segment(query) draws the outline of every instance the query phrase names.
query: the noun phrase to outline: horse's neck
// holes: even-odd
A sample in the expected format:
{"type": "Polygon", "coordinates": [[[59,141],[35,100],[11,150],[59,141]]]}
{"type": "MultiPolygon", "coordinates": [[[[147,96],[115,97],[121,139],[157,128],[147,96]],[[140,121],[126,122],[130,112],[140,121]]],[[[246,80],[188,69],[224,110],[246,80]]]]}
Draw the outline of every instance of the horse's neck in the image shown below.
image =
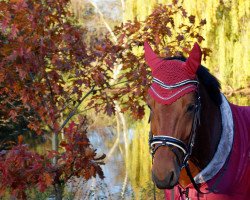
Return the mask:
{"type": "MultiPolygon", "coordinates": [[[[185,187],[191,183],[190,177],[188,176],[185,168],[182,168],[181,172],[180,173],[179,183],[182,187],[186,188],[185,187]]],[[[189,165],[190,171],[193,177],[195,177],[200,171],[200,169],[191,161],[189,161],[189,165]]]]}
{"type": "MultiPolygon", "coordinates": [[[[203,169],[207,166],[210,161],[212,160],[215,153],[221,137],[222,126],[220,108],[215,105],[212,101],[204,89],[200,92],[201,100],[201,123],[197,130],[195,143],[192,154],[191,159],[189,163],[190,169],[193,176],[194,177],[203,169]]],[[[180,176],[179,183],[184,187],[191,183],[189,178],[186,173],[183,167],[180,176]]]]}
{"type": "Polygon", "coordinates": [[[202,89],[200,92],[201,100],[201,123],[197,130],[195,145],[193,150],[192,159],[196,166],[200,168],[201,170],[205,168],[212,159],[216,151],[221,137],[222,127],[220,108],[214,104],[214,103],[210,98],[205,90],[202,89]]]}

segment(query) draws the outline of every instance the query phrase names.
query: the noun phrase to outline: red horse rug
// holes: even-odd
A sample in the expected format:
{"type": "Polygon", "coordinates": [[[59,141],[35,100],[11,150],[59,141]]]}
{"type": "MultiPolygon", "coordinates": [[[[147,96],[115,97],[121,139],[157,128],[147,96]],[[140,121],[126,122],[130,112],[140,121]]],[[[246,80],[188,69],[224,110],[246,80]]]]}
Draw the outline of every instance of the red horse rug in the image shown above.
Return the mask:
{"type": "Polygon", "coordinates": [[[200,185],[200,190],[204,193],[202,194],[197,192],[191,183],[184,188],[179,185],[175,186],[172,190],[165,190],[166,199],[171,200],[186,200],[184,199],[199,200],[250,200],[250,106],[239,106],[228,103],[223,94],[222,96],[222,104],[220,108],[222,116],[222,123],[223,131],[218,148],[213,158],[206,168],[205,168],[198,174],[194,178],[195,182],[200,185]]]}

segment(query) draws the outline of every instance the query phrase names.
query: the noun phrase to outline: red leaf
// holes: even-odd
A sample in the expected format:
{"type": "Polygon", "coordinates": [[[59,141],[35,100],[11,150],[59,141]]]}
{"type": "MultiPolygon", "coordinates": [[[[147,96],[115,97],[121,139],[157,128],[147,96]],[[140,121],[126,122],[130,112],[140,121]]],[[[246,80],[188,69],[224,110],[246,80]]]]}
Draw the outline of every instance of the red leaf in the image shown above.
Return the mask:
{"type": "Polygon", "coordinates": [[[191,15],[187,18],[189,18],[190,23],[194,24],[195,22],[195,16],[193,15],[191,15]]]}
{"type": "Polygon", "coordinates": [[[1,24],[1,28],[4,33],[9,24],[9,19],[5,18],[2,22],[1,24]]]}
{"type": "Polygon", "coordinates": [[[69,124],[68,131],[70,133],[74,132],[73,131],[73,129],[76,125],[74,121],[73,121],[69,124]]]}
{"type": "Polygon", "coordinates": [[[14,120],[15,120],[16,116],[18,115],[16,111],[15,110],[11,110],[9,113],[10,118],[14,120]]]}
{"type": "Polygon", "coordinates": [[[113,106],[109,103],[107,103],[105,110],[108,115],[110,116],[115,113],[115,110],[113,106]]]}
{"type": "Polygon", "coordinates": [[[184,40],[184,36],[180,34],[176,37],[179,42],[183,40],[184,40]]]}
{"type": "Polygon", "coordinates": [[[13,24],[11,28],[11,34],[10,36],[13,40],[17,35],[17,34],[19,31],[16,24],[13,24]]]}
{"type": "Polygon", "coordinates": [[[198,42],[200,43],[205,40],[202,36],[199,35],[197,38],[198,42]]]}
{"type": "Polygon", "coordinates": [[[206,19],[204,19],[200,21],[200,25],[202,25],[202,26],[206,24],[206,19]]]}

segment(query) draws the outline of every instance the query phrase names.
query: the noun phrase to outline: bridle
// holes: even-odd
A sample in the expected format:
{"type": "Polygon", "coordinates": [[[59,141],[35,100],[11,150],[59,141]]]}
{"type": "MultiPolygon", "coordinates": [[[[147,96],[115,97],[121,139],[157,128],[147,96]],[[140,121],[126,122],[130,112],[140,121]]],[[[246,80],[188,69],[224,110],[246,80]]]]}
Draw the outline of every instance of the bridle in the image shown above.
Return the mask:
{"type": "MultiPolygon", "coordinates": [[[[153,158],[157,150],[161,147],[168,147],[176,156],[178,159],[178,153],[177,155],[176,149],[180,150],[183,154],[183,159],[181,163],[181,168],[185,168],[190,179],[196,190],[200,193],[202,193],[197,185],[194,180],[189,167],[188,161],[190,158],[194,145],[196,136],[197,128],[200,124],[200,118],[201,102],[199,92],[199,86],[198,88],[199,83],[198,80],[187,80],[186,82],[184,81],[180,83],[182,84],[177,84],[173,86],[171,86],[171,88],[175,88],[188,84],[193,84],[197,85],[197,95],[194,112],[194,115],[192,123],[192,128],[191,128],[189,140],[187,144],[180,140],[176,138],[170,136],[162,135],[153,135],[153,134],[150,127],[149,138],[149,145],[151,152],[152,158],[153,158]]],[[[161,85],[162,87],[163,82],[159,82],[153,78],[153,82],[155,82],[161,85]]],[[[168,84],[167,87],[169,87],[168,84]]],[[[149,121],[150,123],[150,118],[149,121]]]]}
{"type": "Polygon", "coordinates": [[[200,106],[201,108],[200,100],[200,96],[198,95],[195,106],[194,112],[194,116],[188,144],[186,144],[182,141],[176,138],[170,136],[160,135],[153,135],[152,131],[150,129],[149,138],[149,144],[151,152],[151,154],[154,158],[154,155],[159,148],[165,146],[170,148],[174,153],[176,156],[176,152],[173,150],[176,148],[180,150],[183,153],[184,157],[183,159],[181,168],[185,167],[192,153],[192,150],[194,145],[196,134],[196,130],[198,126],[200,123],[200,106]]]}

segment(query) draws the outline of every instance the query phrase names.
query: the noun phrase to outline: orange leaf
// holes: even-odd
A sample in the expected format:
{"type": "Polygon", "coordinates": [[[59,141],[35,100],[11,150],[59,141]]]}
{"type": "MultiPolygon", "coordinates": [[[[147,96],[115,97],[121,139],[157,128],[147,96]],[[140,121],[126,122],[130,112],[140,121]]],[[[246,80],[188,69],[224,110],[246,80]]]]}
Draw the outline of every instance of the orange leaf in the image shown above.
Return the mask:
{"type": "Polygon", "coordinates": [[[22,144],[23,142],[23,137],[24,136],[20,135],[18,137],[18,144],[22,144]]]}
{"type": "Polygon", "coordinates": [[[45,183],[48,187],[49,186],[52,184],[53,180],[49,173],[46,172],[44,173],[45,183]]]}

